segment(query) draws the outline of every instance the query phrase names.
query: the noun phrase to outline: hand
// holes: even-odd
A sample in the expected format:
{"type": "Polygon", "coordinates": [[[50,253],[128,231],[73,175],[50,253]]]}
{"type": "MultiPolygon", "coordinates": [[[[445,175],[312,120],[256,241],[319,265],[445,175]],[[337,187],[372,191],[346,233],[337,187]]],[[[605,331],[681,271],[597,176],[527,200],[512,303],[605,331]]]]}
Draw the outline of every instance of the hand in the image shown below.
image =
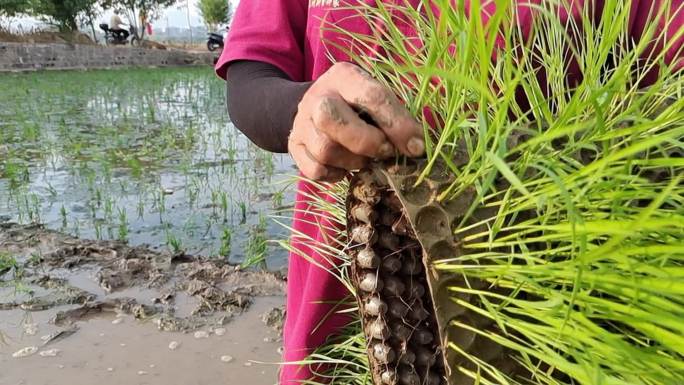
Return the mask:
{"type": "Polygon", "coordinates": [[[410,157],[421,156],[424,152],[423,129],[411,116],[391,90],[384,86],[359,67],[350,63],[337,63],[312,84],[303,97],[299,104],[288,143],[288,150],[302,173],[310,179],[333,182],[342,179],[348,171],[362,168],[371,159],[382,159],[394,156],[397,150],[410,157]],[[371,125],[363,120],[356,111],[367,113],[375,124],[371,125]]]}

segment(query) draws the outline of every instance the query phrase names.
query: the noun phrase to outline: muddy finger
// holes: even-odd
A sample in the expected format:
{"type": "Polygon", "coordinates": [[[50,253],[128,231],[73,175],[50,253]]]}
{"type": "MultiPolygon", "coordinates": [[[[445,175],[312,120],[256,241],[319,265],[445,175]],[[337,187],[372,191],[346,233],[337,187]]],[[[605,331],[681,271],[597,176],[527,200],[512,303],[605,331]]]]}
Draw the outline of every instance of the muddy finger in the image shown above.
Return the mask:
{"type": "Polygon", "coordinates": [[[307,149],[304,144],[297,144],[290,152],[301,173],[307,178],[319,181],[327,181],[331,182],[341,180],[347,172],[344,170],[332,167],[328,167],[318,162],[310,153],[307,149]]]}
{"type": "Polygon", "coordinates": [[[362,168],[367,164],[369,159],[364,156],[355,154],[348,150],[344,147],[331,139],[328,135],[318,130],[315,130],[314,136],[310,137],[306,147],[314,159],[319,163],[329,167],[347,170],[357,170],[362,168]]]}
{"type": "Polygon", "coordinates": [[[423,136],[423,130],[419,123],[414,119],[392,91],[373,78],[361,68],[351,64],[343,67],[340,71],[346,71],[345,76],[349,81],[342,82],[338,88],[341,96],[350,104],[360,111],[369,115],[375,124],[403,154],[410,156],[419,156],[423,155],[425,148],[423,136]]]}
{"type": "Polygon", "coordinates": [[[312,116],[314,126],[332,140],[354,154],[371,158],[386,158],[394,154],[394,148],[385,135],[381,130],[363,121],[347,102],[340,95],[329,95],[321,98],[314,110],[312,116]]]}

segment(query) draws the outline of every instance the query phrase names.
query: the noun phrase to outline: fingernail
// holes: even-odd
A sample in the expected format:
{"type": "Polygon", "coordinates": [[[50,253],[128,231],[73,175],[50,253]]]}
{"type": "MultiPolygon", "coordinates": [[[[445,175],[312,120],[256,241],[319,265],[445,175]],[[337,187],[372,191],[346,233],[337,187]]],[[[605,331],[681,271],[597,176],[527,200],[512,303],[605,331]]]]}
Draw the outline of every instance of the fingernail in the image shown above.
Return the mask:
{"type": "Polygon", "coordinates": [[[422,138],[414,137],[409,140],[407,144],[407,148],[411,155],[416,156],[420,156],[424,154],[425,148],[424,142],[422,138]]]}
{"type": "Polygon", "coordinates": [[[395,150],[393,145],[392,144],[388,142],[384,142],[380,147],[379,152],[379,156],[382,158],[386,158],[390,157],[394,154],[395,150]]]}

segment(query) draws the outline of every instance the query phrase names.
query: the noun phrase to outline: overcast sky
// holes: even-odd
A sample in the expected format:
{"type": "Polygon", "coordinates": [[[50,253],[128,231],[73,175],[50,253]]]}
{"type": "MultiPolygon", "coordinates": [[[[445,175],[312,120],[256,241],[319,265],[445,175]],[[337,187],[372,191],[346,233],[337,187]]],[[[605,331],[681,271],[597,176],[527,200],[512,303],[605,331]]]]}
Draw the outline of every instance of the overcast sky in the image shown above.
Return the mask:
{"type": "MultiPolygon", "coordinates": [[[[166,26],[168,20],[168,26],[184,27],[188,27],[188,2],[189,4],[189,12],[190,24],[193,26],[202,25],[203,23],[197,9],[197,4],[198,0],[179,0],[177,4],[170,7],[163,11],[161,17],[153,22],[153,25],[163,28],[166,26]]],[[[106,12],[103,18],[108,20],[111,15],[111,12],[106,12]]]]}

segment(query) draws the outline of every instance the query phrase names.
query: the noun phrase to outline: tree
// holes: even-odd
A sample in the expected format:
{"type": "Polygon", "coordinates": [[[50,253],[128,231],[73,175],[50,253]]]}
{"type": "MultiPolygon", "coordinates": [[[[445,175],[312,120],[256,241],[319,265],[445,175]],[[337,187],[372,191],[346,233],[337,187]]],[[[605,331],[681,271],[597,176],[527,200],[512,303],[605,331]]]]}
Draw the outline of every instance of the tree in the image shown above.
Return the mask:
{"type": "Polygon", "coordinates": [[[91,14],[98,1],[96,0],[29,0],[29,5],[30,13],[43,18],[52,23],[56,24],[61,32],[74,31],[78,30],[78,22],[79,18],[86,14],[91,14]]]}
{"type": "Polygon", "coordinates": [[[8,17],[12,17],[24,13],[28,13],[30,5],[28,0],[0,0],[0,16],[8,17]]]}
{"type": "MultiPolygon", "coordinates": [[[[87,11],[83,12],[78,19],[79,25],[86,26],[90,27],[91,32],[93,41],[97,43],[98,40],[95,28],[95,20],[101,15],[102,11],[102,7],[96,6],[98,7],[92,7],[87,11]]],[[[98,1],[98,5],[100,5],[102,1],[98,1]]]]}
{"type": "Polygon", "coordinates": [[[231,14],[231,8],[229,0],[199,0],[197,7],[209,31],[215,31],[218,25],[226,23],[230,20],[231,14]]]}
{"type": "Polygon", "coordinates": [[[136,36],[141,39],[145,36],[145,26],[143,22],[148,22],[157,18],[161,10],[174,4],[178,0],[103,0],[102,4],[103,8],[112,8],[117,9],[123,12],[125,17],[129,24],[134,27],[136,36]]]}

